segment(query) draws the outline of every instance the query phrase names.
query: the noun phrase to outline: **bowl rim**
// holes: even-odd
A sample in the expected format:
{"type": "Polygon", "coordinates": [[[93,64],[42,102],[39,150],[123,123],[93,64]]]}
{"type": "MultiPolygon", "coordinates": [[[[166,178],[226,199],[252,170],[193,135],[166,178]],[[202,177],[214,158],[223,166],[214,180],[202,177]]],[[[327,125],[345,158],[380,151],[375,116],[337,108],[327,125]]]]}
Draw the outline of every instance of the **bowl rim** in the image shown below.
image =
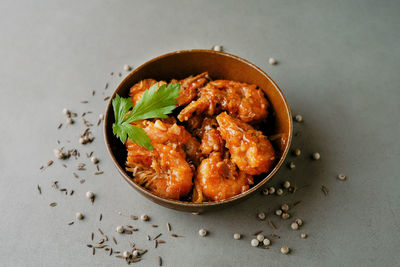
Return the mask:
{"type": "Polygon", "coordinates": [[[256,191],[272,178],[282,165],[289,151],[291,145],[293,132],[293,126],[292,115],[289,106],[285,97],[278,85],[269,77],[269,75],[256,65],[238,56],[222,51],[217,51],[205,49],[185,49],[166,53],[151,59],[142,64],[134,69],[118,84],[108,102],[106,109],[103,128],[104,138],[107,150],[114,164],[119,172],[130,185],[144,194],[161,202],[167,203],[171,205],[176,205],[197,208],[211,207],[229,203],[249,196],[256,191]],[[187,202],[183,201],[163,198],[158,196],[150,191],[135,183],[125,170],[121,167],[116,158],[113,151],[112,151],[107,130],[111,126],[108,122],[108,118],[112,105],[112,101],[120,88],[133,74],[148,65],[163,58],[182,53],[203,53],[218,54],[235,59],[255,69],[268,79],[270,83],[274,86],[284,103],[285,110],[289,116],[289,123],[288,142],[286,147],[275,166],[268,174],[266,177],[259,181],[256,185],[244,192],[228,199],[217,201],[198,203],[187,202]]]}

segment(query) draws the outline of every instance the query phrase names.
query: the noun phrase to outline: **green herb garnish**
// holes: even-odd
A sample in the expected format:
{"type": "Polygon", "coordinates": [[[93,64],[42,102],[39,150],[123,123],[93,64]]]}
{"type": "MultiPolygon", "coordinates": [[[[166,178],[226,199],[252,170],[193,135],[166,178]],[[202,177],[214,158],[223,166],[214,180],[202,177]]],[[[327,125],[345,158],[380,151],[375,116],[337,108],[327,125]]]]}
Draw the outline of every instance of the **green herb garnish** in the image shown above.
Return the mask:
{"type": "Polygon", "coordinates": [[[132,122],[146,119],[157,118],[168,118],[167,114],[170,114],[176,107],[177,100],[175,99],[179,96],[180,84],[170,84],[166,87],[165,83],[158,88],[158,82],[144,92],[142,97],[137,104],[133,108],[132,100],[130,97],[126,98],[121,97],[117,94],[112,102],[115,118],[115,123],[112,124],[114,134],[125,144],[127,137],[137,144],[150,150],[154,150],[150,138],[142,128],[131,125],[132,122]]]}

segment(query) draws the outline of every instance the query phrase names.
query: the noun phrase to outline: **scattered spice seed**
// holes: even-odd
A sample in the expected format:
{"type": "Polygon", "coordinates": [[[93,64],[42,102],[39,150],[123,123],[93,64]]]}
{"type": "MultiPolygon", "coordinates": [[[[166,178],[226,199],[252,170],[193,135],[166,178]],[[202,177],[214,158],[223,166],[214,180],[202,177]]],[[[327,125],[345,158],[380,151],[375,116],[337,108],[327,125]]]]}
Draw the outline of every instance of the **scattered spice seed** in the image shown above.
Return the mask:
{"type": "Polygon", "coordinates": [[[125,234],[130,235],[133,233],[131,230],[129,230],[125,229],[124,232],[125,234]]]}
{"type": "Polygon", "coordinates": [[[49,160],[47,163],[47,166],[51,166],[53,164],[53,160],[49,160]]]}
{"type": "Polygon", "coordinates": [[[103,171],[97,171],[99,172],[95,172],[94,175],[100,175],[104,173],[103,171]]]}
{"type": "Polygon", "coordinates": [[[122,75],[121,71],[120,73],[119,71],[118,76],[121,77],[122,75]]]}
{"type": "Polygon", "coordinates": [[[127,64],[125,64],[123,68],[124,68],[125,71],[130,71],[132,68],[127,64]]]}
{"type": "Polygon", "coordinates": [[[113,249],[111,247],[110,250],[109,256],[111,256],[113,253],[113,249]]]}
{"type": "Polygon", "coordinates": [[[158,262],[159,266],[162,266],[162,260],[161,256],[158,256],[158,262]]]}
{"type": "Polygon", "coordinates": [[[53,202],[49,204],[51,207],[54,207],[58,204],[54,202],[53,202]]]}
{"type": "Polygon", "coordinates": [[[110,99],[110,96],[108,96],[104,98],[104,101],[108,101],[106,100],[110,99]]]}
{"type": "Polygon", "coordinates": [[[339,180],[343,181],[347,179],[346,175],[341,173],[342,174],[338,174],[338,176],[337,176],[339,180]]]}
{"type": "Polygon", "coordinates": [[[301,233],[300,237],[303,239],[306,239],[307,238],[307,234],[305,233],[301,233]]]}
{"type": "Polygon", "coordinates": [[[298,218],[294,221],[300,226],[302,226],[303,222],[301,219],[298,218]]]}
{"type": "Polygon", "coordinates": [[[270,220],[268,220],[268,223],[271,228],[275,230],[276,229],[277,229],[273,222],[270,220]]]}
{"type": "Polygon", "coordinates": [[[260,242],[262,242],[264,239],[265,238],[264,235],[260,234],[259,233],[256,237],[256,239],[260,242]]]}
{"type": "Polygon", "coordinates": [[[101,123],[101,119],[99,119],[97,123],[97,125],[98,127],[101,123]]]}
{"type": "Polygon", "coordinates": [[[166,241],[164,240],[157,240],[159,244],[166,243],[166,241]]]}
{"type": "Polygon", "coordinates": [[[82,213],[81,212],[77,212],[76,214],[76,218],[79,220],[82,220],[84,217],[82,213]]]}
{"type": "Polygon", "coordinates": [[[130,218],[133,220],[137,220],[138,218],[138,216],[132,215],[130,215],[130,218]]]}
{"type": "Polygon", "coordinates": [[[99,221],[103,220],[102,219],[102,213],[100,213],[99,217],[99,221]]]}
{"type": "Polygon", "coordinates": [[[159,226],[154,224],[153,224],[151,225],[153,228],[157,228],[159,226]]]}
{"type": "Polygon", "coordinates": [[[140,217],[142,221],[148,221],[149,220],[149,216],[145,214],[142,214],[144,215],[140,215],[142,216],[140,217]]]}
{"type": "Polygon", "coordinates": [[[281,210],[286,212],[287,211],[289,210],[289,206],[286,204],[282,204],[281,209],[281,210]]]}
{"type": "Polygon", "coordinates": [[[40,195],[41,193],[42,195],[41,189],[42,188],[38,185],[37,184],[37,189],[40,195]]]}
{"type": "Polygon", "coordinates": [[[167,223],[167,230],[170,231],[171,231],[171,227],[170,223],[167,223]]]}
{"type": "Polygon", "coordinates": [[[115,237],[112,237],[112,239],[115,245],[117,245],[117,241],[115,237]]]}
{"type": "Polygon", "coordinates": [[[174,237],[183,237],[185,236],[179,235],[172,233],[171,236],[174,237]]]}
{"type": "Polygon", "coordinates": [[[295,206],[301,203],[302,201],[299,200],[299,201],[294,202],[293,205],[294,206],[295,206]]]}
{"type": "Polygon", "coordinates": [[[108,87],[108,83],[105,84],[105,89],[109,88],[108,87]]]}
{"type": "Polygon", "coordinates": [[[93,242],[94,237],[94,233],[92,231],[91,235],[91,239],[93,242]]]}
{"type": "Polygon", "coordinates": [[[273,238],[280,239],[280,236],[276,234],[271,234],[272,239],[273,238]]]}
{"type": "Polygon", "coordinates": [[[40,170],[43,170],[44,168],[43,164],[40,168],[40,170]]]}
{"type": "Polygon", "coordinates": [[[329,192],[328,188],[326,186],[322,185],[321,188],[321,189],[323,192],[325,196],[327,196],[329,192]]]}
{"type": "Polygon", "coordinates": [[[92,247],[92,255],[95,255],[95,249],[96,248],[92,247]]]}
{"type": "Polygon", "coordinates": [[[282,196],[283,194],[283,189],[279,188],[276,190],[276,194],[279,196],[282,196]]]}
{"type": "Polygon", "coordinates": [[[271,186],[269,189],[269,194],[274,194],[276,190],[275,191],[275,187],[271,186]]]}
{"type": "Polygon", "coordinates": [[[60,129],[63,125],[64,124],[60,123],[57,128],[58,129],[60,129]]]}
{"type": "Polygon", "coordinates": [[[88,244],[87,243],[87,247],[92,248],[93,246],[94,245],[88,244]]]}
{"type": "Polygon", "coordinates": [[[67,165],[66,164],[62,164],[63,167],[66,168],[67,168],[67,165]]]}
{"type": "Polygon", "coordinates": [[[281,216],[283,212],[281,211],[283,210],[279,209],[275,211],[275,215],[280,216],[281,216]]]}
{"type": "Polygon", "coordinates": [[[269,193],[269,192],[268,188],[265,188],[260,192],[264,195],[268,195],[269,193]]]}
{"type": "MultiPolygon", "coordinates": [[[[81,184],[85,183],[85,179],[82,179],[79,181],[80,183],[81,184]]],[[[92,202],[93,202],[93,201],[92,200],[92,202]]]]}
{"type": "Polygon", "coordinates": [[[149,235],[146,236],[148,237],[146,237],[148,241],[151,240],[151,239],[149,235]]]}
{"type": "Polygon", "coordinates": [[[80,177],[75,173],[73,172],[74,177],[77,179],[80,177]]]}
{"type": "Polygon", "coordinates": [[[154,248],[157,248],[158,246],[158,241],[156,239],[154,243],[154,248]]]}
{"type": "Polygon", "coordinates": [[[73,195],[74,191],[75,190],[71,190],[69,194],[71,197],[73,195]]]}
{"type": "Polygon", "coordinates": [[[87,104],[89,102],[85,100],[84,100],[80,102],[83,104],[87,104]]]}
{"type": "Polygon", "coordinates": [[[72,221],[67,224],[70,225],[74,224],[74,221],[72,221]]]}
{"type": "Polygon", "coordinates": [[[98,231],[103,237],[104,235],[103,231],[99,228],[98,227],[98,231]]]}
{"type": "Polygon", "coordinates": [[[286,220],[290,218],[290,214],[285,212],[282,214],[282,219],[286,220]]]}

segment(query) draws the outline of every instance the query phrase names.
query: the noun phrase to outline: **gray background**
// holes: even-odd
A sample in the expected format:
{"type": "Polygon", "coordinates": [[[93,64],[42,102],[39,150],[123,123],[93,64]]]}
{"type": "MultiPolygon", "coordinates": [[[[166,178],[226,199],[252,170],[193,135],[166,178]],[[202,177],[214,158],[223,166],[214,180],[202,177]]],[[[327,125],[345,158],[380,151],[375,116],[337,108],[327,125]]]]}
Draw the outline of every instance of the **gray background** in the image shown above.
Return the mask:
{"type": "MultiPolygon", "coordinates": [[[[145,241],[145,235],[161,232],[167,243],[149,251],[137,266],[157,266],[157,255],[163,256],[165,266],[398,266],[400,240],[399,147],[400,57],[400,1],[287,1],[63,1],[24,1],[2,0],[0,4],[0,119],[1,123],[0,176],[0,266],[116,266],[124,263],[99,251],[93,256],[86,246],[91,232],[100,227],[109,235],[118,236],[120,250],[126,248],[129,240],[134,240],[139,248],[152,248],[153,244],[145,241]],[[85,127],[80,123],[57,130],[56,126],[65,120],[61,110],[65,107],[79,113],[90,110],[95,112],[87,117],[94,123],[105,108],[103,97],[110,94],[123,77],[110,76],[110,71],[126,73],[122,68],[125,63],[137,66],[158,55],[179,49],[208,48],[215,44],[222,44],[227,52],[243,57],[265,70],[283,90],[294,114],[303,114],[304,124],[295,123],[295,131],[301,134],[293,140],[293,147],[301,147],[303,154],[300,158],[287,157],[296,163],[295,171],[283,167],[269,184],[276,185],[287,179],[301,188],[296,194],[280,197],[255,196],[242,204],[217,212],[196,216],[162,208],[139,196],[117,173],[105,150],[101,127],[93,127],[95,142],[82,148],[76,141],[85,127]],[[65,170],[58,161],[42,173],[38,168],[53,158],[52,149],[57,147],[57,138],[68,148],[77,147],[82,153],[94,150],[100,159],[105,175],[93,176],[94,167],[89,163],[84,185],[72,177],[77,161],[71,159],[65,162],[69,166],[65,170]],[[282,203],[291,203],[298,200],[303,201],[291,211],[293,217],[301,217],[305,223],[300,231],[310,234],[304,241],[289,227],[291,220],[282,221],[272,215],[267,215],[279,228],[273,232],[266,222],[255,219],[258,211],[273,211],[282,203]],[[281,239],[273,240],[269,251],[250,247],[251,234],[258,229],[281,235],[281,239]],[[118,210],[128,214],[149,214],[159,229],[118,215],[118,210]],[[117,235],[114,230],[117,225],[129,223],[139,226],[141,231],[129,237],[117,235]],[[50,187],[50,182],[58,179],[60,186],[75,190],[74,196],[66,196],[50,187]],[[169,221],[175,232],[186,237],[179,239],[168,237],[164,224],[169,221]],[[88,189],[97,193],[96,204],[92,207],[84,195],[88,189]],[[84,221],[68,226],[78,210],[87,215],[84,221]],[[278,251],[282,244],[293,248],[290,255],[283,255],[278,251]],[[206,238],[200,238],[196,232],[203,227],[211,232],[206,238]],[[322,158],[318,162],[310,160],[310,153],[320,151],[322,158]],[[337,181],[336,175],[341,172],[349,176],[346,182],[337,181]],[[235,231],[245,235],[241,241],[234,241],[232,236],[235,231]],[[280,62],[275,67],[268,64],[271,55],[280,62]],[[321,184],[330,189],[327,198],[321,191],[321,184]],[[41,185],[44,194],[38,195],[36,185],[41,185]],[[50,208],[49,202],[58,202],[58,207],[50,208]],[[103,213],[103,222],[98,222],[99,212],[103,213]],[[80,104],[80,100],[90,100],[88,105],[80,104]],[[90,97],[93,89],[97,92],[95,97],[90,97]],[[104,91],[106,81],[111,85],[104,91]]],[[[88,162],[85,156],[80,161],[88,162]]]]}

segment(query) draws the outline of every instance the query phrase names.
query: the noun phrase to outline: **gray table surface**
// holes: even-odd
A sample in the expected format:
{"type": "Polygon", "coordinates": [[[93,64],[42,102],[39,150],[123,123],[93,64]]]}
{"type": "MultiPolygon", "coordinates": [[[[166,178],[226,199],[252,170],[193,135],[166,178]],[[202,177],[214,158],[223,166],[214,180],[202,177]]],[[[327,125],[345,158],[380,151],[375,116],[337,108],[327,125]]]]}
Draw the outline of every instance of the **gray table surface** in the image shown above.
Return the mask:
{"type": "Polygon", "coordinates": [[[0,119],[1,125],[0,174],[0,266],[119,266],[125,263],[98,250],[94,257],[86,246],[90,241],[90,233],[100,227],[107,235],[119,238],[118,249],[125,250],[130,240],[149,251],[136,266],[157,266],[157,256],[162,256],[166,266],[399,266],[400,228],[399,129],[400,99],[400,1],[281,1],[62,1],[23,1],[3,0],[0,4],[0,119]],[[94,112],[86,117],[96,123],[98,114],[104,112],[104,99],[127,73],[122,69],[125,63],[137,66],[158,55],[179,49],[208,48],[215,44],[222,44],[227,52],[243,57],[265,70],[282,88],[294,113],[303,115],[304,123],[295,125],[295,131],[300,133],[293,141],[293,148],[300,148],[303,153],[298,159],[289,155],[288,160],[297,163],[294,171],[283,167],[269,184],[277,186],[287,179],[301,189],[293,195],[267,197],[258,195],[232,208],[196,216],[166,209],[150,202],[139,195],[119,176],[105,150],[101,127],[93,127],[95,142],[84,147],[78,145],[78,137],[85,127],[80,123],[57,130],[57,125],[65,120],[61,111],[65,107],[79,113],[90,110],[94,112]],[[101,162],[100,167],[106,174],[93,176],[94,166],[83,156],[79,161],[87,162],[89,171],[80,175],[87,180],[81,185],[72,175],[78,161],[71,159],[65,162],[69,167],[64,169],[59,161],[41,173],[39,167],[53,157],[52,150],[57,147],[56,139],[68,148],[78,147],[82,154],[93,150],[101,162]],[[271,212],[283,203],[292,203],[299,200],[303,201],[291,210],[292,218],[301,217],[305,222],[300,231],[292,231],[289,227],[291,220],[283,221],[272,215],[267,215],[277,226],[278,230],[272,230],[265,221],[256,220],[259,211],[271,212]],[[259,229],[280,235],[267,250],[250,247],[251,234],[259,229]],[[120,224],[134,224],[141,230],[131,236],[118,236],[113,229],[120,224]],[[118,215],[118,211],[128,214],[148,214],[159,228],[118,215]],[[155,236],[160,231],[167,242],[156,249],[145,239],[146,233],[155,236]],[[50,187],[53,180],[58,180],[60,187],[76,190],[74,196],[66,196],[50,187]],[[170,237],[164,225],[170,221],[174,232],[186,236],[177,240],[170,237]],[[68,226],[78,210],[87,215],[84,220],[68,226]],[[95,191],[97,198],[93,207],[85,197],[87,190],[95,191]],[[282,255],[279,251],[283,244],[293,249],[290,255],[282,255]],[[201,239],[197,233],[200,228],[209,229],[209,236],[201,239]],[[320,151],[321,161],[311,161],[310,153],[320,151]],[[337,181],[336,175],[342,172],[349,176],[346,182],[337,181]],[[272,56],[280,62],[275,66],[269,65],[267,59],[272,56]],[[232,237],[235,232],[244,234],[243,240],[235,241],[232,237]],[[321,184],[330,189],[327,197],[321,192],[321,184]],[[302,231],[310,236],[303,240],[299,236],[302,231]],[[36,189],[39,183],[44,194],[39,195],[36,189]],[[53,208],[48,205],[53,201],[59,204],[53,208]],[[89,100],[88,105],[80,104],[81,100],[89,100]],[[107,81],[110,89],[103,90],[107,81]],[[97,221],[101,212],[104,220],[97,221]],[[91,90],[97,90],[93,98],[91,90]]]}

